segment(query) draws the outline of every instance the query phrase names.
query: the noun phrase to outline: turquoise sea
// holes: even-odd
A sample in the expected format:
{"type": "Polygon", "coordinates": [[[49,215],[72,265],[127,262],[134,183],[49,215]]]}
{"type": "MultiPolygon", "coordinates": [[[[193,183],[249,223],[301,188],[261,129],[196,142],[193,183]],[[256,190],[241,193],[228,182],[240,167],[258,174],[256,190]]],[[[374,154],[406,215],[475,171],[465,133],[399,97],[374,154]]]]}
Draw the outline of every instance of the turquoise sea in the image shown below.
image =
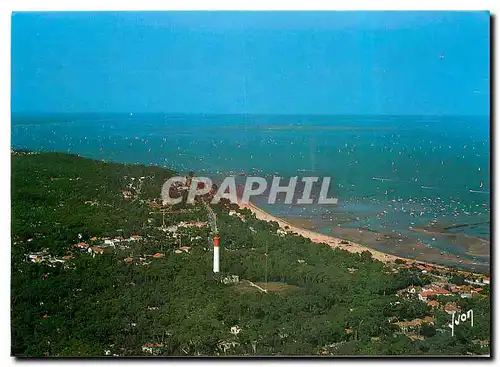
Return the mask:
{"type": "Polygon", "coordinates": [[[375,231],[399,233],[452,253],[466,254],[444,238],[435,239],[407,228],[425,226],[433,222],[445,226],[466,225],[456,227],[453,231],[490,240],[490,117],[454,116],[358,116],[218,115],[131,114],[81,114],[65,115],[15,114],[12,120],[12,147],[37,151],[60,151],[108,161],[154,165],[171,168],[180,172],[194,171],[198,175],[208,175],[214,177],[253,175],[308,176],[332,176],[331,194],[339,198],[339,207],[285,205],[281,204],[269,205],[262,199],[255,202],[267,211],[280,216],[313,218],[318,231],[328,233],[339,224],[339,216],[348,217],[341,226],[375,231]]]}

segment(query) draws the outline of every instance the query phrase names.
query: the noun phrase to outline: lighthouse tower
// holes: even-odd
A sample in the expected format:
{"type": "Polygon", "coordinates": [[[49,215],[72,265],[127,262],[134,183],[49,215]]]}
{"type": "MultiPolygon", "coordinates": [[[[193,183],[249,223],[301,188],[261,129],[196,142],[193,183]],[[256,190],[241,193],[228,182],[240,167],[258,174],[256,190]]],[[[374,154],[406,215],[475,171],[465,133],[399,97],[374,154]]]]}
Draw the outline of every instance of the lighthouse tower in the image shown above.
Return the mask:
{"type": "Polygon", "coordinates": [[[213,241],[213,250],[214,254],[213,261],[213,272],[215,273],[219,273],[219,238],[218,236],[214,236],[213,241]]]}
{"type": "Polygon", "coordinates": [[[214,257],[213,258],[213,273],[219,273],[219,239],[217,226],[216,215],[215,213],[205,200],[203,203],[207,211],[211,229],[209,240],[212,238],[213,250],[214,257]]]}

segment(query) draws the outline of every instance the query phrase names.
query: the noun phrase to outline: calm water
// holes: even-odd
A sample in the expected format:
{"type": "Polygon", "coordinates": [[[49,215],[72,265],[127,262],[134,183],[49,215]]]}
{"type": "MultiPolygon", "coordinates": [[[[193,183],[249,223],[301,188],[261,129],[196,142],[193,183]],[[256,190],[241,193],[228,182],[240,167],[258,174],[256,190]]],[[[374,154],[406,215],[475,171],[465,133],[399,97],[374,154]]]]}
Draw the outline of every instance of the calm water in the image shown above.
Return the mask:
{"type": "MultiPolygon", "coordinates": [[[[340,206],[334,209],[315,206],[304,207],[258,203],[271,213],[283,215],[313,215],[319,218],[325,213],[346,214],[352,221],[344,226],[362,227],[377,230],[401,231],[410,236],[415,235],[408,231],[408,226],[424,225],[434,220],[444,224],[475,223],[479,224],[459,229],[468,234],[489,239],[490,191],[490,162],[489,117],[393,116],[253,116],[231,115],[217,116],[195,115],[47,115],[39,116],[15,115],[12,124],[12,147],[40,151],[60,151],[111,161],[163,166],[182,172],[192,170],[199,174],[209,174],[220,177],[244,172],[255,175],[276,174],[283,176],[329,176],[333,177],[332,192],[340,199],[340,206]]],[[[319,220],[319,231],[328,232],[332,223],[319,220]]],[[[445,249],[451,245],[443,242],[438,245],[445,249]]]]}

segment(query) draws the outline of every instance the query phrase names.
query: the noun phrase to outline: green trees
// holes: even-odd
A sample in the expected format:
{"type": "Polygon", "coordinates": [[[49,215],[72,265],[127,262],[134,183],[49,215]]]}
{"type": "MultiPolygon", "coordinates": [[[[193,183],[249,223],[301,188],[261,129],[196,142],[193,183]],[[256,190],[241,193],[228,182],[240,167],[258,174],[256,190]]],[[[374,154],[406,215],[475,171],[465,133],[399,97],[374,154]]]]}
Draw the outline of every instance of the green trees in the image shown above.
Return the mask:
{"type": "Polygon", "coordinates": [[[424,317],[429,311],[429,307],[424,303],[419,300],[416,297],[408,299],[402,299],[399,303],[394,305],[392,311],[395,316],[402,320],[410,320],[424,317]]]}
{"type": "Polygon", "coordinates": [[[458,285],[464,285],[465,283],[464,278],[460,276],[456,275],[453,275],[450,280],[451,283],[458,285]]]}
{"type": "Polygon", "coordinates": [[[425,323],[421,326],[420,333],[420,334],[426,337],[431,337],[435,335],[436,333],[436,329],[433,325],[425,323]]]}
{"type": "MultiPolygon", "coordinates": [[[[271,289],[267,294],[243,282],[237,285],[225,285],[218,282],[211,269],[211,248],[205,244],[209,229],[185,230],[182,241],[192,249],[187,253],[174,254],[178,242],[157,229],[162,219],[148,207],[147,200],[158,198],[164,178],[173,173],[158,168],[109,164],[61,154],[47,154],[13,157],[12,164],[12,353],[16,355],[41,356],[101,356],[108,352],[120,355],[143,355],[142,346],[149,343],[164,344],[162,353],[169,355],[315,355],[325,348],[334,355],[362,354],[367,355],[414,354],[484,353],[485,349],[471,344],[470,339],[489,340],[489,297],[458,300],[460,308],[474,308],[474,327],[458,331],[457,339],[423,326],[424,341],[412,341],[396,332],[388,320],[392,315],[404,320],[424,317],[430,310],[418,299],[402,301],[395,296],[397,290],[420,281],[416,275],[403,270],[398,274],[386,274],[384,265],[374,259],[368,251],[357,254],[317,244],[294,234],[281,237],[276,234],[277,224],[259,221],[249,210],[241,210],[247,221],[228,215],[229,205],[223,201],[214,207],[218,217],[221,242],[221,277],[232,274],[271,289]],[[70,245],[80,240],[87,241],[94,237],[127,235],[140,233],[145,238],[125,249],[106,249],[105,253],[96,257],[73,250],[70,245]],[[48,246],[50,254],[61,257],[70,251],[74,258],[64,263],[27,263],[25,254],[48,246]],[[146,177],[138,198],[125,201],[120,192],[131,181],[129,177],[146,177]],[[166,257],[138,259],[157,252],[165,253],[166,257]],[[231,334],[231,327],[237,325],[242,330],[236,335],[231,334]],[[123,257],[134,256],[134,262],[124,264],[123,257]],[[99,202],[92,206],[86,201],[99,202]]],[[[205,211],[196,209],[191,213],[165,217],[168,225],[184,220],[205,220],[205,211]]],[[[436,328],[449,321],[449,315],[436,316],[436,328]]]]}

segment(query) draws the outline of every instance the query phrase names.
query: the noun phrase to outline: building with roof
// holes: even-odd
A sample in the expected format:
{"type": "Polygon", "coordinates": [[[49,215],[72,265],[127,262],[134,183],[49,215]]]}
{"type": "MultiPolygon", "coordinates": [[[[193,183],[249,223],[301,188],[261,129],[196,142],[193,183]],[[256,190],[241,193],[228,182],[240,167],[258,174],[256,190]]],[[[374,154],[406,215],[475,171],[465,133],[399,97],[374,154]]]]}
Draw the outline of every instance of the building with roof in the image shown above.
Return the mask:
{"type": "Polygon", "coordinates": [[[77,243],[72,246],[79,249],[83,249],[86,250],[89,246],[90,245],[83,242],[79,242],[81,243],[77,243]]]}
{"type": "Polygon", "coordinates": [[[103,254],[104,252],[104,248],[100,246],[95,246],[91,247],[92,252],[95,254],[103,254]]]}
{"type": "Polygon", "coordinates": [[[401,297],[402,296],[409,296],[418,294],[420,292],[421,288],[420,286],[413,286],[413,285],[406,288],[397,291],[396,295],[401,297]]]}
{"type": "Polygon", "coordinates": [[[401,331],[405,333],[410,332],[417,332],[419,331],[422,324],[422,320],[420,319],[413,319],[415,320],[406,321],[402,321],[394,323],[396,325],[400,328],[401,331]]]}
{"type": "Polygon", "coordinates": [[[162,343],[155,344],[153,343],[147,343],[142,346],[142,351],[145,353],[156,355],[163,353],[165,349],[165,345],[162,343]]]}
{"type": "Polygon", "coordinates": [[[448,313],[449,314],[451,314],[455,312],[459,312],[460,310],[460,308],[453,302],[447,302],[444,307],[444,311],[448,313]]]}
{"type": "Polygon", "coordinates": [[[428,301],[428,297],[439,296],[437,295],[447,296],[451,295],[450,291],[444,288],[435,285],[431,285],[421,289],[423,290],[418,294],[418,296],[421,301],[426,302],[428,301]]]}
{"type": "Polygon", "coordinates": [[[440,305],[441,304],[437,301],[435,300],[431,300],[427,302],[427,305],[432,308],[438,308],[440,305]]]}

